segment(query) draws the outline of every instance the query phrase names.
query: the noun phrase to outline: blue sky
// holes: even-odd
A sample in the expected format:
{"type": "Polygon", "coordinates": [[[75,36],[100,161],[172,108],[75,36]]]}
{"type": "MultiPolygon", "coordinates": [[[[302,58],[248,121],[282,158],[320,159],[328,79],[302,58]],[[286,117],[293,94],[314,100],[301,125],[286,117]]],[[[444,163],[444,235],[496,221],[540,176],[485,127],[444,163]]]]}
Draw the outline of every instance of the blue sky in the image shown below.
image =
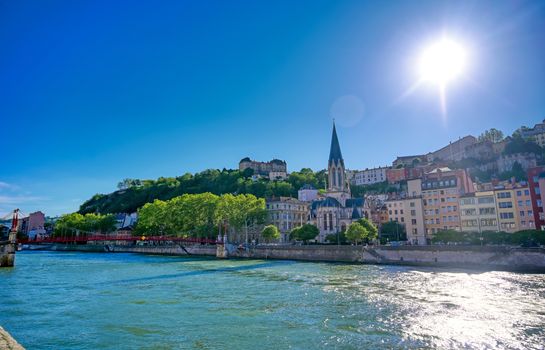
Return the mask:
{"type": "Polygon", "coordinates": [[[396,156],[432,151],[459,137],[495,127],[509,134],[522,124],[531,126],[545,118],[545,2],[537,1],[205,1],[0,1],[0,104],[2,164],[0,171],[0,214],[18,206],[25,212],[41,209],[49,216],[74,211],[82,201],[97,193],[111,192],[122,178],[156,178],[215,168],[235,168],[243,156],[265,161],[274,157],[287,160],[289,170],[326,167],[333,115],[337,117],[337,128],[345,162],[351,170],[389,164],[396,156]],[[469,53],[469,65],[463,77],[448,86],[446,115],[442,115],[436,86],[423,85],[408,94],[404,94],[418,80],[416,58],[426,44],[446,34],[464,44],[469,53]]]}

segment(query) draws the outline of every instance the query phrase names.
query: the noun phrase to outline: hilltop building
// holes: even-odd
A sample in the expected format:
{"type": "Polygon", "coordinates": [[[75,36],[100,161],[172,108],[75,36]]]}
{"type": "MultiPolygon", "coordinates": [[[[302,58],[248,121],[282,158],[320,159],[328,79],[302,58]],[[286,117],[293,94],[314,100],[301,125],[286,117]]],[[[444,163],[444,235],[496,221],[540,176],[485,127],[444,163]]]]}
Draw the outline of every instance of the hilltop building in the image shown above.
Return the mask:
{"type": "Polygon", "coordinates": [[[348,181],[346,175],[346,171],[336,131],[335,125],[333,125],[331,144],[328,165],[328,183],[327,190],[323,198],[312,202],[311,207],[311,219],[320,230],[318,241],[324,242],[327,235],[345,231],[351,223],[363,217],[364,198],[352,198],[348,181]]]}
{"type": "Polygon", "coordinates": [[[247,169],[251,169],[254,171],[254,175],[257,175],[267,177],[271,180],[285,179],[287,176],[287,164],[284,160],[274,159],[268,162],[261,162],[252,160],[248,157],[242,159],[239,163],[239,170],[243,171],[247,169]]]}
{"type": "Polygon", "coordinates": [[[539,146],[544,147],[545,147],[545,120],[542,121],[544,122],[537,124],[535,124],[533,128],[528,128],[520,129],[520,133],[523,138],[527,139],[531,139],[535,141],[539,146]]]}

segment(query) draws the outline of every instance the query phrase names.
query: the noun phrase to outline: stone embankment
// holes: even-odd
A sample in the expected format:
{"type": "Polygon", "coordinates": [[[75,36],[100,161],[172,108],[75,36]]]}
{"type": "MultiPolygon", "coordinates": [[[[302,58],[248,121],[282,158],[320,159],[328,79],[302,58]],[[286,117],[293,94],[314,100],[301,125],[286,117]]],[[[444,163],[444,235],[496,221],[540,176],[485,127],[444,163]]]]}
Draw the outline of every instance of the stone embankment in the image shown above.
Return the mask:
{"type": "Polygon", "coordinates": [[[0,328],[0,349],[5,350],[24,350],[24,349],[16,340],[12,338],[10,334],[1,327],[0,328]]]}
{"type": "Polygon", "coordinates": [[[396,247],[386,246],[261,246],[248,249],[241,249],[227,246],[229,257],[269,259],[285,259],[311,261],[328,261],[375,264],[455,267],[500,270],[527,271],[545,272],[545,248],[494,247],[466,246],[402,246],[396,247]]]}
{"type": "Polygon", "coordinates": [[[206,256],[216,256],[216,246],[212,245],[178,245],[141,246],[137,245],[117,245],[109,244],[105,245],[99,244],[75,245],[70,245],[56,244],[51,246],[50,250],[61,251],[72,251],[93,252],[132,253],[149,254],[164,255],[183,256],[187,255],[206,256]]]}
{"type": "Polygon", "coordinates": [[[297,246],[275,245],[258,246],[247,248],[228,244],[215,246],[211,245],[202,245],[142,246],[100,245],[57,245],[52,247],[53,250],[72,250],[94,252],[124,252],[148,254],[173,255],[184,256],[190,255],[201,256],[212,256],[223,258],[279,259],[284,260],[319,261],[395,265],[429,266],[493,270],[504,270],[538,272],[545,272],[545,248],[526,248],[503,246],[391,246],[353,246],[321,245],[297,246]]]}

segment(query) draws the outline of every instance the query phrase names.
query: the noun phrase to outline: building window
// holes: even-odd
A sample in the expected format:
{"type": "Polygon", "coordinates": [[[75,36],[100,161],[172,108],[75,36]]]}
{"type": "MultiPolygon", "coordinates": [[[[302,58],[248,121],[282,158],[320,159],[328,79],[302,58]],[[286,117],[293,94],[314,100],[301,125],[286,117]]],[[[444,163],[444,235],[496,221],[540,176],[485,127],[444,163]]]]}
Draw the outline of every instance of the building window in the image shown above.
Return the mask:
{"type": "Polygon", "coordinates": [[[501,192],[497,193],[497,198],[501,199],[504,198],[511,198],[511,193],[509,192],[501,192]]]}
{"type": "Polygon", "coordinates": [[[512,219],[514,218],[514,214],[512,212],[509,212],[505,213],[500,213],[500,218],[503,219],[512,219]]]}

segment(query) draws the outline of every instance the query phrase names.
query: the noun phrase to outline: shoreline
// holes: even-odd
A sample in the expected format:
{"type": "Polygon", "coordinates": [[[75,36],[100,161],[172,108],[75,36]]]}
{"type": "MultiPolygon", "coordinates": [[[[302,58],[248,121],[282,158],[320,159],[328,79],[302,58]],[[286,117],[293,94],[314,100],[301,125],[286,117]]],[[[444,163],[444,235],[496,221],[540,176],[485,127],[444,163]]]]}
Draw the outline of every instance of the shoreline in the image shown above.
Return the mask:
{"type": "Polygon", "coordinates": [[[545,273],[545,248],[527,248],[504,246],[402,246],[397,247],[387,246],[316,246],[312,245],[304,246],[277,246],[269,245],[250,247],[246,249],[241,249],[231,244],[214,246],[210,245],[174,246],[137,246],[115,245],[72,245],[56,244],[42,250],[114,253],[128,253],[173,256],[198,256],[222,259],[228,258],[243,259],[288,260],[314,262],[325,262],[382,265],[457,268],[481,271],[506,271],[528,273],[545,273]]]}

